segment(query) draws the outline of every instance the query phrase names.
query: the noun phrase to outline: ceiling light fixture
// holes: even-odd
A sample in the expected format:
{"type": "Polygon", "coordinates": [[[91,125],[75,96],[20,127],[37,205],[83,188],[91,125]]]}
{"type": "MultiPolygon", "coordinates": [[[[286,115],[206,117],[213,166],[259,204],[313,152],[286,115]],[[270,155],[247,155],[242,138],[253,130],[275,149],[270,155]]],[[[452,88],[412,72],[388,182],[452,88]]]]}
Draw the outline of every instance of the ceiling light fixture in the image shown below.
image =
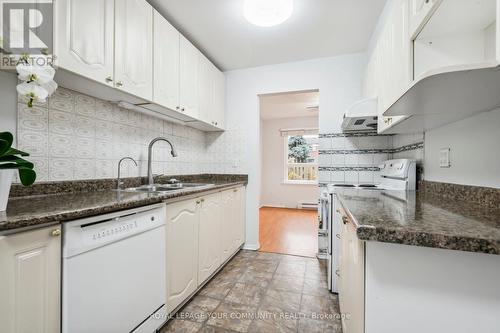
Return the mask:
{"type": "Polygon", "coordinates": [[[263,27],[271,27],[282,23],[292,16],[293,10],[293,0],[245,0],[244,7],[244,16],[252,24],[263,27]]]}

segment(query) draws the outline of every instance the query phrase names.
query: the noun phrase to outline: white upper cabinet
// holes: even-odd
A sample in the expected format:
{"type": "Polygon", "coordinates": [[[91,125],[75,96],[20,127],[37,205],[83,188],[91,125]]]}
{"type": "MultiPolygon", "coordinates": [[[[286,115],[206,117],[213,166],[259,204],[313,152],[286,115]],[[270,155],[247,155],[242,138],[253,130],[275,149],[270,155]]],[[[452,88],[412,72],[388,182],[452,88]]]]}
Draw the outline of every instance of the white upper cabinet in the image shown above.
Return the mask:
{"type": "Polygon", "coordinates": [[[200,53],[198,57],[198,91],[199,113],[199,119],[207,123],[213,123],[213,114],[214,110],[213,103],[214,102],[213,97],[214,83],[212,71],[213,72],[212,66],[214,67],[208,59],[204,55],[200,53]]]}
{"type": "Polygon", "coordinates": [[[55,51],[58,66],[67,70],[102,83],[113,85],[114,61],[114,0],[57,0],[55,4],[55,51]]]}
{"type": "Polygon", "coordinates": [[[214,80],[213,91],[214,96],[213,99],[214,100],[213,105],[214,105],[212,113],[213,113],[214,123],[212,124],[221,129],[224,129],[225,123],[225,74],[217,69],[214,65],[213,68],[213,76],[214,80]]]}
{"type": "Polygon", "coordinates": [[[397,0],[393,1],[385,23],[382,27],[381,32],[367,64],[363,85],[363,96],[367,98],[378,97],[378,133],[382,132],[397,122],[401,121],[405,117],[384,117],[382,113],[396,101],[402,92],[410,85],[410,81],[412,69],[412,62],[410,44],[410,39],[408,33],[408,0],[397,0]]]}
{"type": "Polygon", "coordinates": [[[184,37],[181,34],[180,39],[180,81],[179,85],[180,89],[180,102],[181,112],[197,119],[199,115],[198,94],[198,64],[200,52],[184,37]]]}
{"type": "Polygon", "coordinates": [[[208,131],[218,131],[224,129],[225,105],[225,76],[190,42],[184,37],[158,12],[145,0],[57,0],[55,4],[55,50],[57,65],[65,71],[58,72],[58,81],[65,87],[101,98],[138,104],[151,111],[183,121],[189,126],[208,131]],[[107,85],[111,89],[104,89],[99,84],[95,85],[81,77],[107,85]]]}
{"type": "Polygon", "coordinates": [[[436,8],[442,0],[409,0],[409,32],[411,36],[413,36],[418,33],[423,26],[436,8]]]}
{"type": "Polygon", "coordinates": [[[153,101],[172,110],[180,111],[180,104],[179,97],[180,91],[179,86],[180,64],[179,60],[180,44],[180,34],[167,20],[156,11],[154,11],[154,50],[153,54],[154,60],[154,92],[153,101]]]}
{"type": "Polygon", "coordinates": [[[153,100],[153,9],[145,0],[121,0],[115,2],[115,79],[115,86],[119,89],[136,96],[149,100],[153,100]]]}
{"type": "Polygon", "coordinates": [[[496,28],[497,0],[441,0],[439,5],[413,41],[414,45],[415,71],[414,79],[417,80],[436,73],[460,70],[464,65],[466,70],[471,66],[484,67],[495,66],[497,61],[496,28]]]}
{"type": "MultiPolygon", "coordinates": [[[[431,7],[415,7],[413,0],[408,0],[413,11],[418,8],[427,13],[416,31],[409,36],[410,47],[413,51],[413,72],[411,83],[408,88],[396,95],[398,99],[383,110],[384,119],[403,117],[404,121],[387,128],[384,133],[409,133],[425,131],[467,118],[481,112],[496,109],[500,103],[500,96],[497,88],[500,84],[500,77],[498,68],[500,64],[497,25],[497,18],[500,11],[497,0],[442,0],[430,1],[431,7]]],[[[416,15],[410,15],[410,20],[415,19],[416,15]]]]}
{"type": "Polygon", "coordinates": [[[199,55],[198,69],[199,77],[198,76],[199,112],[199,119],[206,123],[221,129],[224,127],[225,97],[225,75],[203,55],[199,55]]]}

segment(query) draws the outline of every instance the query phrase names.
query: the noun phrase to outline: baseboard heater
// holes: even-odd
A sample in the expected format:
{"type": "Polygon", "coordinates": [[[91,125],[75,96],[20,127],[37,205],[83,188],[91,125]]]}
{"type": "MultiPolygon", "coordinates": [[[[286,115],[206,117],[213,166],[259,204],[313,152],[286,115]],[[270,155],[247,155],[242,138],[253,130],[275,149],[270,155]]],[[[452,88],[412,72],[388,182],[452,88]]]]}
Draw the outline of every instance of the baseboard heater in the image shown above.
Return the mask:
{"type": "Polygon", "coordinates": [[[298,204],[298,208],[301,209],[313,210],[317,210],[318,208],[318,203],[303,202],[299,202],[298,204]]]}

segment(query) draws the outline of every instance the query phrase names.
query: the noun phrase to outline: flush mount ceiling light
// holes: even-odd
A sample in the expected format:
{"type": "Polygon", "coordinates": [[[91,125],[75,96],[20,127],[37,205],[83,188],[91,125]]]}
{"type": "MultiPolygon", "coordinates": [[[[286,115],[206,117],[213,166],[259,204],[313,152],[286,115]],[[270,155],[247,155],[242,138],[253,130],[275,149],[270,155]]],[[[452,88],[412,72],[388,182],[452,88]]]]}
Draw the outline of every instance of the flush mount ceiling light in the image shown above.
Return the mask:
{"type": "Polygon", "coordinates": [[[245,0],[244,9],[244,16],[252,24],[263,27],[271,27],[282,23],[292,16],[293,8],[293,0],[245,0]]]}

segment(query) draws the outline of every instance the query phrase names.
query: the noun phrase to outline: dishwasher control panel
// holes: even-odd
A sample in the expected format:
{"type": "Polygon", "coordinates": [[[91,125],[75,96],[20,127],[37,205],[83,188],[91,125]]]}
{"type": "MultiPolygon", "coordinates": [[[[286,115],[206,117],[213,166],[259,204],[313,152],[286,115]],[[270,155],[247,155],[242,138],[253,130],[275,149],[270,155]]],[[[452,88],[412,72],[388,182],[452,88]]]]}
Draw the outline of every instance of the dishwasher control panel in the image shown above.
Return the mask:
{"type": "Polygon", "coordinates": [[[63,225],[63,257],[71,256],[91,250],[102,245],[118,241],[164,225],[165,223],[165,205],[158,206],[156,205],[147,207],[125,211],[69,222],[63,225]]]}

